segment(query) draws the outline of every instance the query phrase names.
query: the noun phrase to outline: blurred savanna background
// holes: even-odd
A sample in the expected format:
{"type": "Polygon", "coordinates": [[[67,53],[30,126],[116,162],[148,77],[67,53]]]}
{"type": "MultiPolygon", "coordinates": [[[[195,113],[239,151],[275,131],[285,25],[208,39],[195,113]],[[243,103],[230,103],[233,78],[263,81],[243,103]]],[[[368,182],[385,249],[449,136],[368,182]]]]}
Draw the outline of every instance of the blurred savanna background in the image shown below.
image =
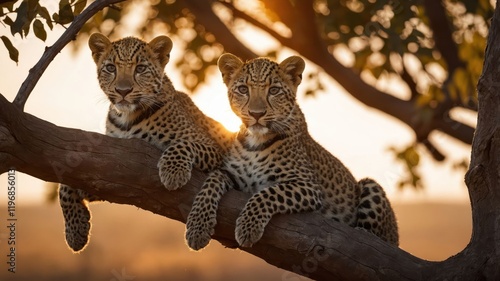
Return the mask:
{"type": "MultiPolygon", "coordinates": [[[[482,68],[485,44],[494,3],[488,0],[422,0],[408,1],[336,0],[297,1],[289,0],[229,0],[225,1],[167,0],[118,2],[96,14],[84,27],[73,42],[52,61],[28,100],[24,111],[60,126],[103,133],[108,102],[97,83],[95,66],[86,43],[90,33],[101,32],[113,39],[134,35],[149,40],[163,33],[173,39],[174,46],[166,72],[177,88],[188,93],[202,110],[232,130],[237,130],[240,121],[232,114],[226,99],[226,90],[216,66],[217,59],[225,51],[246,59],[262,55],[281,61],[291,54],[306,58],[307,65],[298,94],[298,101],[306,116],[312,136],[347,165],[357,178],[373,177],[385,188],[398,216],[402,249],[420,258],[431,260],[443,260],[461,251],[470,239],[472,223],[468,193],[463,179],[470,159],[470,146],[477,116],[476,84],[482,68]]],[[[90,245],[81,254],[72,254],[65,245],[62,213],[54,197],[55,185],[19,173],[16,205],[17,225],[17,273],[7,272],[7,178],[5,174],[0,177],[0,280],[301,280],[299,276],[290,274],[244,252],[224,248],[216,241],[199,253],[189,251],[184,242],[184,225],[131,206],[104,203],[92,204],[93,226],[90,245]]],[[[46,46],[51,46],[91,0],[29,1],[0,1],[0,34],[3,44],[0,48],[0,93],[12,101],[29,71],[42,55],[46,46]]]]}

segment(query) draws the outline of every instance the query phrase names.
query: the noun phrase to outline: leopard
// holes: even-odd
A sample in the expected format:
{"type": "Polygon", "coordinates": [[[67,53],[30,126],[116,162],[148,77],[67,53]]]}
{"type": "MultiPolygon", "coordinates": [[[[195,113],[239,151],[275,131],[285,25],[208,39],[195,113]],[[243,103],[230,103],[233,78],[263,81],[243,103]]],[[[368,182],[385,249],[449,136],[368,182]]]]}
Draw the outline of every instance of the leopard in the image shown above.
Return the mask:
{"type": "MultiPolygon", "coordinates": [[[[148,42],[135,37],[126,37],[113,42],[102,33],[92,33],[88,42],[97,70],[98,84],[110,102],[106,123],[106,135],[113,137],[126,139],[135,138],[143,140],[155,146],[163,151],[157,165],[161,182],[167,190],[175,190],[185,185],[190,180],[193,167],[205,172],[213,170],[222,163],[222,155],[230,147],[234,134],[227,130],[222,124],[207,116],[198,108],[187,94],[176,90],[164,69],[170,59],[170,53],[173,46],[172,40],[167,36],[161,35],[148,42]]],[[[88,243],[91,226],[91,215],[88,203],[94,201],[102,201],[98,197],[76,187],[60,184],[59,199],[65,222],[65,231],[66,243],[73,252],[78,252],[84,249],[88,243]]]]}
{"type": "Polygon", "coordinates": [[[373,179],[365,178],[358,181],[343,163],[314,140],[309,133],[305,117],[296,100],[298,87],[302,80],[302,73],[305,67],[305,60],[298,56],[291,56],[279,63],[263,56],[244,62],[235,55],[226,53],[219,58],[218,65],[223,81],[228,89],[228,98],[232,110],[243,122],[229,150],[224,157],[223,164],[209,174],[198,194],[196,195],[187,219],[185,237],[188,247],[196,251],[207,246],[214,232],[217,210],[220,201],[226,192],[232,189],[250,193],[250,197],[240,212],[235,224],[235,239],[240,247],[251,247],[260,240],[269,221],[274,215],[308,212],[320,213],[324,217],[370,233],[388,243],[398,246],[399,238],[396,216],[383,188],[373,179]]]}

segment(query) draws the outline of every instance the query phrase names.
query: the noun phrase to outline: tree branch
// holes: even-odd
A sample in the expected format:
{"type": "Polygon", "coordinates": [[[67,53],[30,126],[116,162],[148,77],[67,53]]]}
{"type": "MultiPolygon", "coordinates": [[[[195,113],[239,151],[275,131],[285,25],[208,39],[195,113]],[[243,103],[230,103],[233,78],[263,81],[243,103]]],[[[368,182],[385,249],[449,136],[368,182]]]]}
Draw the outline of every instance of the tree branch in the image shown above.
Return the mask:
{"type": "Polygon", "coordinates": [[[458,68],[465,66],[464,62],[458,57],[458,49],[456,44],[452,37],[452,32],[445,9],[443,5],[443,1],[428,0],[424,0],[425,13],[429,19],[429,26],[433,32],[433,38],[437,48],[446,62],[447,63],[449,76],[458,68]]]}
{"type": "Polygon", "coordinates": [[[247,60],[257,57],[257,55],[240,42],[221,20],[220,18],[216,16],[212,9],[213,0],[207,1],[185,0],[184,3],[195,16],[195,20],[203,25],[208,30],[214,34],[217,39],[224,47],[228,51],[239,55],[242,59],[247,60]]]}
{"type": "Polygon", "coordinates": [[[18,108],[23,109],[28,98],[40,78],[48,66],[59,52],[72,40],[76,37],[76,35],[87,21],[99,11],[113,4],[124,1],[125,0],[102,0],[98,1],[95,1],[88,6],[82,13],[75,17],[72,23],[55,43],[51,47],[47,47],[38,63],[30,70],[28,76],[22,84],[13,102],[18,108]]]}
{"type": "Polygon", "coordinates": [[[240,10],[236,9],[234,5],[230,3],[224,2],[218,2],[221,4],[230,10],[231,10],[232,14],[233,14],[233,18],[239,18],[247,22],[264,31],[274,38],[284,38],[283,36],[274,30],[270,28],[265,24],[264,24],[240,10]]]}
{"type": "Polygon", "coordinates": [[[410,90],[411,96],[410,94],[410,99],[411,101],[415,101],[420,95],[420,94],[417,90],[417,85],[408,71],[408,70],[405,64],[403,62],[403,67],[401,75],[401,79],[405,82],[410,90]]]}

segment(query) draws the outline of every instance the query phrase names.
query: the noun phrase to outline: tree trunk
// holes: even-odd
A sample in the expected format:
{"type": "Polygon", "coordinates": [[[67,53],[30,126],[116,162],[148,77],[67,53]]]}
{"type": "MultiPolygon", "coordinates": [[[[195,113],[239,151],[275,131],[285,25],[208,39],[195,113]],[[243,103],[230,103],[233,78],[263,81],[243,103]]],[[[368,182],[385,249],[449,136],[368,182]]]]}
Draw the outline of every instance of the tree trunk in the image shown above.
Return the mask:
{"type": "MultiPolygon", "coordinates": [[[[279,267],[318,280],[500,280],[500,85],[500,11],[497,4],[491,27],[483,73],[478,84],[479,111],[477,128],[473,143],[470,169],[466,176],[473,211],[473,233],[470,243],[462,252],[442,262],[431,262],[420,259],[369,234],[329,220],[313,213],[277,216],[271,220],[261,240],[254,247],[242,249],[279,267]]],[[[0,172],[15,169],[45,180],[64,183],[85,190],[111,202],[133,205],[184,223],[194,196],[205,178],[204,174],[194,171],[192,180],[180,190],[168,192],[160,183],[156,163],[162,153],[158,149],[140,140],[115,139],[100,134],[59,127],[23,112],[0,95],[0,172]]],[[[234,230],[236,218],[249,195],[232,190],[224,198],[220,204],[214,238],[231,247],[235,247],[234,230]]],[[[291,272],[283,276],[284,280],[293,279],[291,272]]]]}

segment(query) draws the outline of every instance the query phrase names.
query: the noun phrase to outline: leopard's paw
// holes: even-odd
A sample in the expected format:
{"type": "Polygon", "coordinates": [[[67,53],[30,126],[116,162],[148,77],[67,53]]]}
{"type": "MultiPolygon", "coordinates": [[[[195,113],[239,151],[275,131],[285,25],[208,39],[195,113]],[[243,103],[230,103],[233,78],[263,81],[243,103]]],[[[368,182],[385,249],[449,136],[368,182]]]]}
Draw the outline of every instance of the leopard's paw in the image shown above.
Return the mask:
{"type": "Polygon", "coordinates": [[[241,247],[250,247],[254,244],[260,240],[264,232],[265,225],[266,225],[263,221],[251,216],[239,215],[241,216],[237,219],[235,231],[235,238],[238,243],[241,247]]]}
{"type": "Polygon", "coordinates": [[[186,232],[185,236],[188,247],[192,249],[197,251],[207,246],[211,239],[211,235],[214,233],[215,219],[205,218],[198,213],[190,213],[186,225],[186,232]]]}
{"type": "Polygon", "coordinates": [[[158,161],[159,176],[162,183],[168,190],[175,190],[187,184],[191,177],[191,170],[188,165],[183,165],[179,163],[172,163],[164,158],[161,158],[159,162],[158,161]]]}
{"type": "Polygon", "coordinates": [[[186,242],[189,248],[193,250],[197,251],[202,249],[208,245],[211,239],[211,235],[209,230],[204,227],[204,226],[199,225],[194,227],[186,229],[186,242]]]}

